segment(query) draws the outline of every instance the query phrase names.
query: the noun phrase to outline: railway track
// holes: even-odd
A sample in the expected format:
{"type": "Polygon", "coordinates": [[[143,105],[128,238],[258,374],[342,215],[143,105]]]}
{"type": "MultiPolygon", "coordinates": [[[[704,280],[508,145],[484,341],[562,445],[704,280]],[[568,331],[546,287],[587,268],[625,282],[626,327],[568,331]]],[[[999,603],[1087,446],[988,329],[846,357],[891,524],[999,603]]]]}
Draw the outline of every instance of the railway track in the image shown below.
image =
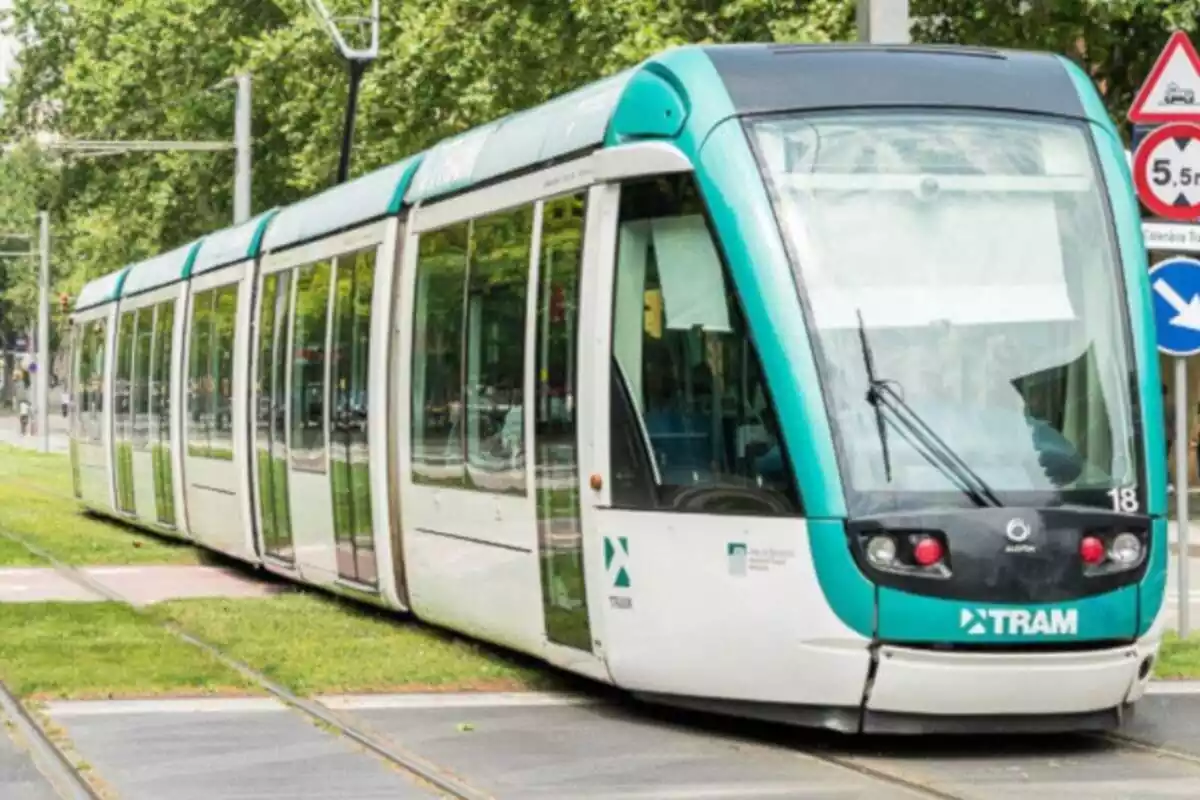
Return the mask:
{"type": "MultiPolygon", "coordinates": [[[[434,788],[452,800],[495,800],[491,794],[470,784],[442,767],[382,736],[348,713],[331,709],[318,701],[301,697],[247,664],[225,653],[217,647],[175,624],[155,619],[155,623],[179,639],[209,654],[283,703],[354,742],[391,766],[434,788]]],[[[24,547],[30,552],[43,559],[68,580],[105,599],[125,605],[144,616],[148,613],[143,605],[96,581],[86,574],[62,562],[46,551],[21,537],[1,530],[0,536],[24,547]]],[[[73,800],[98,800],[99,796],[80,774],[78,770],[53,742],[42,726],[8,693],[8,702],[14,704],[13,712],[8,712],[4,696],[0,694],[0,701],[8,714],[20,714],[28,724],[36,728],[30,734],[52,748],[55,760],[73,773],[78,781],[82,781],[88,794],[67,794],[73,800]]]]}

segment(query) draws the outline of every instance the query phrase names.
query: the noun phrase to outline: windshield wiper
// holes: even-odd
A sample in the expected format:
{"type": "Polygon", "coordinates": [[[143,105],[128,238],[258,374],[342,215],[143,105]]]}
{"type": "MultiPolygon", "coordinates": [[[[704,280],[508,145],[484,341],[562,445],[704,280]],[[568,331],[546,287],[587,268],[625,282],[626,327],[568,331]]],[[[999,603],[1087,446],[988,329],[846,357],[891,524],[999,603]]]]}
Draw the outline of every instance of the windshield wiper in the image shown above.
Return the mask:
{"type": "Polygon", "coordinates": [[[877,387],[880,382],[876,379],[874,371],[873,355],[867,339],[862,317],[861,310],[856,309],[859,323],[859,333],[868,385],[867,401],[872,405],[875,411],[877,428],[880,441],[885,473],[888,482],[891,483],[892,477],[886,427],[877,387]]]}
{"type": "Polygon", "coordinates": [[[860,336],[869,388],[865,399],[875,408],[879,428],[885,466],[890,483],[890,460],[886,442],[884,409],[891,411],[891,422],[905,440],[928,461],[939,469],[980,507],[1004,505],[991,488],[892,388],[889,381],[877,378],[874,371],[873,358],[860,311],[858,315],[860,336]]]}

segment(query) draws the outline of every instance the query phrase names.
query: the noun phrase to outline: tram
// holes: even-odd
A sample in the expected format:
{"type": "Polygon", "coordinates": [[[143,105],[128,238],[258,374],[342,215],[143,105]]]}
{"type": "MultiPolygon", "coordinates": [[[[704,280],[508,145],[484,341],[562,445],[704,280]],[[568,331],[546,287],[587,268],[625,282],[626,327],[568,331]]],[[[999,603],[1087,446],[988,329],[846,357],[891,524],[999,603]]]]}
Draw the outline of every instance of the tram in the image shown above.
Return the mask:
{"type": "Polygon", "coordinates": [[[1167,564],[1164,431],[1145,252],[1124,147],[1090,80],[1068,60],[1051,54],[956,47],[751,45],[681,47],[540,106],[470,130],[391,166],[102,277],[83,288],[73,314],[71,456],[75,493],[85,508],[525,654],[657,703],[856,733],[1091,731],[1113,727],[1144,692],[1160,645],[1167,564]]]}

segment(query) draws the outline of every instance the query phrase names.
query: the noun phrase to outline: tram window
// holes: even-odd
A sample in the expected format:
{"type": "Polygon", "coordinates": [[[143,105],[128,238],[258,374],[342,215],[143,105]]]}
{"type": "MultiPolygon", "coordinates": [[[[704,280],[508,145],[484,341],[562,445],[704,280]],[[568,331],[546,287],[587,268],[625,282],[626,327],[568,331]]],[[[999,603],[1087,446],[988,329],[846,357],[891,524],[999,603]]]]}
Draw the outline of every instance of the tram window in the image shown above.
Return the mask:
{"type": "Polygon", "coordinates": [[[80,440],[95,445],[102,445],[102,426],[106,324],[105,320],[99,319],[85,324],[81,347],[78,385],[75,390],[79,397],[77,402],[80,440]]]}
{"type": "Polygon", "coordinates": [[[72,421],[74,434],[80,442],[91,443],[91,410],[92,366],[94,358],[91,347],[94,322],[85,322],[76,332],[77,339],[75,380],[72,387],[72,421]]]}
{"type": "Polygon", "coordinates": [[[710,229],[692,176],[673,176],[628,183],[622,189],[614,307],[611,428],[614,478],[613,504],[622,507],[710,513],[783,515],[798,513],[799,504],[775,413],[748,327],[710,229]]]}
{"type": "Polygon", "coordinates": [[[471,254],[466,313],[466,450],[468,471],[474,487],[505,493],[525,494],[524,413],[525,329],[533,208],[526,207],[473,221],[471,231],[471,254]]]}
{"type": "Polygon", "coordinates": [[[138,310],[134,341],[132,388],[132,442],[134,449],[142,450],[146,448],[149,438],[150,382],[151,351],[153,340],[153,325],[155,310],[152,306],[138,310]]]}
{"type": "Polygon", "coordinates": [[[233,347],[236,316],[238,284],[232,284],[197,293],[193,300],[193,315],[189,348],[188,396],[187,401],[188,451],[190,456],[232,461],[233,450],[231,413],[233,347]]]}
{"type": "Polygon", "coordinates": [[[465,486],[462,414],[463,409],[462,364],[463,298],[467,264],[468,224],[462,223],[420,236],[417,268],[411,384],[412,388],[412,462],[414,482],[446,486],[465,486]]]}
{"type": "Polygon", "coordinates": [[[331,463],[335,534],[339,575],[367,584],[377,583],[377,571],[373,552],[367,416],[371,304],[375,270],[376,248],[369,248],[337,258],[332,358],[331,463]]]}
{"type": "Polygon", "coordinates": [[[214,300],[212,323],[211,392],[212,403],[211,410],[212,419],[209,436],[209,457],[232,460],[233,443],[232,412],[234,345],[237,314],[238,284],[230,284],[217,290],[214,300]]]}
{"type": "Polygon", "coordinates": [[[96,320],[93,324],[92,351],[93,365],[91,378],[92,390],[91,425],[91,440],[94,444],[103,445],[103,440],[106,376],[107,344],[108,333],[106,320],[96,320]]]}
{"type": "Polygon", "coordinates": [[[301,267],[297,273],[297,291],[295,296],[291,396],[292,431],[291,450],[292,468],[301,471],[324,473],[326,469],[325,434],[324,423],[326,334],[330,291],[331,261],[325,261],[301,267]]]}
{"type": "Polygon", "coordinates": [[[118,331],[115,389],[114,420],[118,441],[128,440],[131,433],[131,406],[133,354],[136,320],[136,311],[124,312],[120,317],[118,331]]]}
{"type": "Polygon", "coordinates": [[[209,379],[209,367],[211,359],[211,319],[215,289],[198,293],[193,298],[193,312],[190,329],[187,410],[188,454],[195,457],[206,457],[208,453],[208,429],[210,424],[211,390],[209,379]]]}
{"type": "Polygon", "coordinates": [[[164,419],[164,403],[168,396],[168,387],[164,385],[166,379],[164,368],[168,364],[164,359],[164,351],[169,354],[171,346],[171,334],[169,330],[165,330],[170,304],[164,303],[154,307],[153,340],[149,370],[148,393],[148,414],[150,422],[149,438],[151,445],[157,445],[166,426],[164,419]]]}
{"type": "Polygon", "coordinates": [[[152,446],[169,447],[171,392],[171,365],[174,319],[174,303],[169,301],[160,305],[157,309],[155,321],[155,332],[154,359],[152,367],[151,415],[154,421],[154,429],[151,437],[152,446]]]}

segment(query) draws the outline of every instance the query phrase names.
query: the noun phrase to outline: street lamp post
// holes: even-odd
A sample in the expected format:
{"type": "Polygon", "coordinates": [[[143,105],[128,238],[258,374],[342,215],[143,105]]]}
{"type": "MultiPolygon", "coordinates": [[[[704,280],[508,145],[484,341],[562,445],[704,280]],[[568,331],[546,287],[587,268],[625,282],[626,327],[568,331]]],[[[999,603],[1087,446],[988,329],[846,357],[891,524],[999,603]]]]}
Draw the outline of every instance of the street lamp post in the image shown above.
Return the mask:
{"type": "Polygon", "coordinates": [[[343,139],[338,168],[337,183],[344,183],[348,177],[359,91],[362,79],[369,65],[379,56],[379,29],[380,17],[379,0],[371,0],[369,16],[333,17],[322,0],[309,0],[310,5],[325,24],[336,46],[349,65],[350,86],[344,123],[343,139]],[[368,47],[358,48],[349,45],[339,27],[339,23],[366,24],[371,29],[368,47]]]}

